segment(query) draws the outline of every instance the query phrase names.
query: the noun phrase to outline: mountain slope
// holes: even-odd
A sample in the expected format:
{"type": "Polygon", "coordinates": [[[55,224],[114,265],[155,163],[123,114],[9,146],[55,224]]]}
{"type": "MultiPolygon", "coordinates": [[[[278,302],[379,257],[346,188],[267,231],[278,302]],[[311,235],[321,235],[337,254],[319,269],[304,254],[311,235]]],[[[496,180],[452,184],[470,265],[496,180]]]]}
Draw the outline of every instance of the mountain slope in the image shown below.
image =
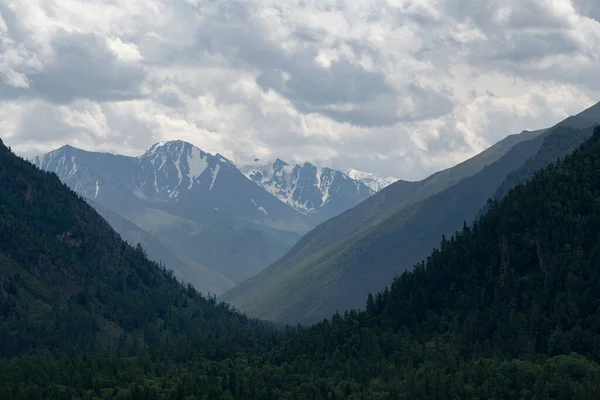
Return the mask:
{"type": "MultiPolygon", "coordinates": [[[[378,193],[356,207],[318,227],[305,236],[280,260],[266,268],[261,273],[227,292],[220,297],[252,316],[283,322],[294,323],[298,321],[313,323],[340,309],[341,310],[357,307],[367,293],[379,290],[394,276],[408,268],[427,254],[443,234],[451,234],[466,221],[470,222],[511,172],[520,167],[538,152],[552,129],[525,133],[523,137],[511,136],[476,157],[448,170],[435,174],[423,181],[414,183],[398,182],[378,193]]],[[[581,121],[577,118],[562,122],[555,129],[570,129],[571,121],[581,121]]]]}
{"type": "Polygon", "coordinates": [[[600,206],[600,180],[597,173],[600,169],[600,127],[596,127],[592,137],[562,161],[536,172],[530,181],[516,186],[500,201],[493,201],[487,214],[480,217],[471,228],[466,226],[450,239],[444,239],[439,248],[412,270],[396,278],[390,288],[378,296],[380,302],[371,297],[367,306],[378,324],[384,323],[410,330],[427,341],[426,334],[435,336],[438,329],[463,340],[455,343],[466,356],[501,354],[509,358],[544,353],[549,355],[564,354],[575,351],[598,360],[598,285],[600,281],[600,206]]]}
{"type": "MultiPolygon", "coordinates": [[[[187,288],[175,280],[172,273],[149,261],[141,247],[135,249],[127,245],[95,210],[62,183],[55,174],[45,173],[12,153],[0,142],[0,358],[45,349],[64,354],[86,351],[92,353],[108,347],[114,355],[117,347],[126,352],[128,347],[154,343],[159,335],[185,330],[195,333],[191,344],[217,353],[225,341],[235,347],[243,345],[245,338],[213,339],[220,331],[248,324],[248,320],[198,295],[191,287],[187,288]]],[[[250,343],[255,331],[249,327],[245,331],[250,343]]]]}
{"type": "Polygon", "coordinates": [[[533,157],[527,160],[521,167],[510,173],[497,189],[492,197],[495,199],[500,199],[506,195],[508,191],[518,184],[526,181],[532,178],[536,172],[568,154],[592,135],[592,129],[589,124],[587,127],[580,129],[568,129],[562,124],[553,130],[552,135],[547,135],[539,152],[533,157]]]}
{"type": "Polygon", "coordinates": [[[177,254],[158,239],[128,220],[100,205],[88,200],[88,201],[97,211],[123,239],[135,247],[139,243],[146,251],[149,259],[166,266],[169,269],[173,270],[175,277],[185,284],[190,283],[200,292],[204,294],[219,294],[233,287],[234,283],[230,280],[214,270],[207,268],[191,259],[177,254]]]}
{"type": "MultiPolygon", "coordinates": [[[[178,254],[210,268],[225,276],[234,283],[238,283],[259,272],[264,267],[280,257],[298,241],[300,235],[296,233],[263,226],[255,223],[234,218],[218,211],[209,211],[179,207],[177,204],[166,203],[157,208],[145,208],[142,213],[129,216],[134,223],[166,244],[178,254]]],[[[213,286],[211,293],[220,294],[213,286]]]]}
{"type": "Polygon", "coordinates": [[[334,216],[354,206],[372,195],[374,191],[359,180],[354,179],[339,171],[324,167],[317,167],[309,163],[301,165],[290,165],[278,158],[272,164],[247,166],[242,169],[246,176],[279,199],[300,212],[311,216],[313,221],[321,222],[334,216]]]}
{"type": "MultiPolygon", "coordinates": [[[[386,218],[398,211],[420,202],[430,196],[481,170],[486,164],[495,161],[512,148],[514,144],[534,138],[543,131],[533,133],[525,132],[521,135],[512,135],[475,157],[451,169],[437,173],[421,182],[398,181],[382,190],[351,209],[319,225],[299,240],[290,251],[259,274],[222,295],[221,299],[233,304],[251,315],[278,319],[282,316],[271,312],[270,308],[286,307],[304,297],[308,298],[327,287],[324,283],[337,281],[336,268],[332,268],[329,276],[323,277],[310,271],[322,268],[321,262],[329,259],[386,218]],[[308,284],[298,276],[303,274],[307,275],[310,282],[322,279],[321,283],[308,284]],[[279,301],[284,292],[286,301],[279,301]],[[276,303],[272,303],[272,299],[278,299],[276,303]],[[304,282],[297,286],[295,282],[304,282]]],[[[313,308],[314,304],[299,304],[298,308],[305,308],[305,312],[313,308]]],[[[356,298],[359,302],[364,293],[364,289],[356,298]]],[[[314,300],[319,303],[318,297],[314,300]]]]}
{"type": "Polygon", "coordinates": [[[368,293],[382,288],[399,273],[413,265],[425,256],[439,240],[442,234],[451,234],[465,220],[472,220],[475,214],[514,167],[523,163],[541,147],[542,137],[519,143],[496,162],[471,177],[466,178],[457,184],[422,201],[412,203],[375,226],[341,243],[309,256],[295,257],[292,265],[276,263],[268,267],[260,274],[226,293],[223,298],[251,315],[269,320],[288,323],[299,321],[306,323],[314,323],[339,310],[361,307],[368,293]],[[246,285],[252,285],[253,298],[228,297],[245,290],[246,285]],[[277,281],[266,281],[265,276],[277,276],[277,281]]]}

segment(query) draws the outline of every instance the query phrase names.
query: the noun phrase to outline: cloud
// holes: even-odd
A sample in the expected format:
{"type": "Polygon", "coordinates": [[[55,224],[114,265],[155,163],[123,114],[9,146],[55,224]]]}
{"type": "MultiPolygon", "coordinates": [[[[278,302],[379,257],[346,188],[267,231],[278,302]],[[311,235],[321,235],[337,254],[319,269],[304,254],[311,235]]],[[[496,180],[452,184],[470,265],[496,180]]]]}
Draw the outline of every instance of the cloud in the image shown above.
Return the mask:
{"type": "Polygon", "coordinates": [[[51,54],[41,67],[37,65],[35,69],[22,69],[19,73],[21,80],[9,80],[1,86],[0,96],[6,99],[16,99],[22,97],[43,98],[54,103],[66,104],[76,99],[88,99],[98,101],[118,101],[134,99],[143,96],[143,85],[147,74],[144,68],[138,63],[123,60],[116,51],[110,49],[107,39],[96,34],[71,32],[59,30],[50,43],[51,54]]]}
{"type": "Polygon", "coordinates": [[[594,0],[354,0],[231,1],[187,0],[133,2],[124,0],[4,0],[0,6],[0,134],[16,151],[29,155],[69,143],[89,149],[139,154],[155,141],[180,138],[237,161],[278,157],[291,161],[314,161],[342,168],[353,168],[410,179],[420,178],[468,158],[509,134],[550,126],[600,100],[600,81],[596,78],[600,59],[600,16],[594,0]]]}
{"type": "Polygon", "coordinates": [[[600,21],[600,9],[596,0],[575,0],[573,3],[574,8],[576,9],[579,14],[596,20],[596,21],[600,21]]]}
{"type": "MultiPolygon", "coordinates": [[[[343,55],[324,64],[319,62],[318,32],[313,32],[302,26],[290,33],[290,41],[303,41],[309,45],[292,52],[287,51],[281,44],[267,38],[267,34],[250,19],[250,11],[241,5],[235,14],[202,24],[194,33],[196,41],[192,47],[183,51],[188,62],[202,62],[203,58],[221,56],[231,68],[243,68],[256,71],[256,83],[265,91],[272,90],[287,100],[300,112],[321,114],[336,121],[367,126],[391,125],[404,119],[425,118],[431,116],[431,112],[407,112],[394,106],[399,104],[399,98],[413,97],[418,109],[425,109],[431,97],[439,98],[439,106],[444,100],[442,95],[429,88],[418,87],[412,83],[400,91],[387,82],[383,71],[371,70],[343,55]]],[[[437,112],[448,112],[450,101],[444,101],[445,107],[436,107],[437,112]]]]}

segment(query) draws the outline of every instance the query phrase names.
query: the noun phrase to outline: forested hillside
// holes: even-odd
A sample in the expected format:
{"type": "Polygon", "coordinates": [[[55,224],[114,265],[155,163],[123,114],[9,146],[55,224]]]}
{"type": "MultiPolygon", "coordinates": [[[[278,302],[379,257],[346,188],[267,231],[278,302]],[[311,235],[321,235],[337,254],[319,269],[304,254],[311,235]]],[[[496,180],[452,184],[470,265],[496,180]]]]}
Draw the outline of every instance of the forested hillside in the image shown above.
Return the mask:
{"type": "Polygon", "coordinates": [[[217,343],[223,343],[222,332],[234,326],[237,332],[247,331],[241,338],[228,337],[232,346],[244,348],[255,343],[254,324],[211,299],[202,298],[191,286],[185,287],[175,279],[171,271],[148,260],[142,247],[134,248],[125,243],[96,211],[58,179],[55,174],[44,172],[13,154],[0,141],[0,355],[4,357],[25,354],[43,349],[55,351],[59,354],[78,354],[102,347],[127,351],[168,339],[171,331],[188,336],[193,346],[203,343],[202,348],[215,354],[224,351],[217,343]]]}
{"type": "Polygon", "coordinates": [[[274,332],[182,287],[154,264],[147,261],[142,251],[125,246],[91,209],[50,175],[45,174],[0,148],[2,226],[1,249],[2,359],[0,366],[0,398],[15,399],[115,398],[120,399],[466,399],[596,399],[600,397],[600,210],[600,127],[590,140],[566,159],[536,174],[529,183],[517,185],[504,199],[490,203],[488,213],[450,238],[442,240],[440,247],[411,271],[398,276],[385,291],[368,297],[365,311],[339,315],[307,329],[274,332]],[[62,309],[77,310],[87,322],[61,329],[62,309]],[[60,343],[46,338],[46,332],[64,335],[60,343]],[[118,291],[127,283],[128,291],[118,291]]]}
{"type": "Polygon", "coordinates": [[[593,128],[593,124],[588,123],[585,127],[578,129],[568,126],[560,126],[554,129],[552,134],[546,136],[540,149],[537,154],[529,159],[519,168],[508,174],[503,183],[495,191],[493,198],[500,199],[507,194],[510,189],[534,176],[536,172],[568,154],[576,148],[592,135],[593,128]]]}

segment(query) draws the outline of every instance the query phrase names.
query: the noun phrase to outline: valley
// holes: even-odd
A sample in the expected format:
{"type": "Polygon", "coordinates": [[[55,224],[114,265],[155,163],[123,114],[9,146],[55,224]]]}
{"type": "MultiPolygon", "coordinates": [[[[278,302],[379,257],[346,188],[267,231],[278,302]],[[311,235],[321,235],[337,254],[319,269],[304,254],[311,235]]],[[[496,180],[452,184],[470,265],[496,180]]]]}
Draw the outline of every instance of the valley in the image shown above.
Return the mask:
{"type": "Polygon", "coordinates": [[[61,398],[231,398],[425,398],[452,399],[468,397],[517,399],[526,390],[534,398],[544,396],[591,399],[600,394],[597,340],[597,292],[599,255],[597,239],[600,186],[595,171],[600,168],[600,126],[591,136],[563,160],[537,171],[528,182],[518,183],[503,199],[490,201],[486,212],[451,236],[442,239],[440,246],[411,270],[398,275],[382,291],[366,296],[364,309],[334,314],[313,326],[283,329],[249,318],[211,297],[201,296],[192,285],[183,285],[163,266],[148,260],[143,246],[129,247],[90,205],[58,180],[58,176],[41,171],[0,144],[0,273],[0,353],[3,359],[0,369],[0,398],[56,399],[61,398]]]}
{"type": "Polygon", "coordinates": [[[600,101],[600,8],[597,0],[324,0],[275,1],[259,0],[0,0],[0,400],[600,400],[600,101]]]}

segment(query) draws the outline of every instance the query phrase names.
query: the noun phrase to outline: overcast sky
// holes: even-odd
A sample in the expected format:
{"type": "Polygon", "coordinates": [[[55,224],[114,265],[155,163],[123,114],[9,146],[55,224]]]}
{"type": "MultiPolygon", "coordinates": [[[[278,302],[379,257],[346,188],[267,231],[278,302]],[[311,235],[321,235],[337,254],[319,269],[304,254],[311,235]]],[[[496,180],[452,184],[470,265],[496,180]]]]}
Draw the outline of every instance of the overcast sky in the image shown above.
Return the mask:
{"type": "Polygon", "coordinates": [[[549,126],[600,101],[600,7],[595,0],[89,0],[0,0],[0,137],[18,153],[26,156],[46,152],[67,143],[81,148],[138,155],[158,140],[184,139],[211,153],[220,153],[240,163],[253,158],[316,162],[341,168],[352,168],[407,179],[418,179],[469,158],[509,134],[549,126]]]}

